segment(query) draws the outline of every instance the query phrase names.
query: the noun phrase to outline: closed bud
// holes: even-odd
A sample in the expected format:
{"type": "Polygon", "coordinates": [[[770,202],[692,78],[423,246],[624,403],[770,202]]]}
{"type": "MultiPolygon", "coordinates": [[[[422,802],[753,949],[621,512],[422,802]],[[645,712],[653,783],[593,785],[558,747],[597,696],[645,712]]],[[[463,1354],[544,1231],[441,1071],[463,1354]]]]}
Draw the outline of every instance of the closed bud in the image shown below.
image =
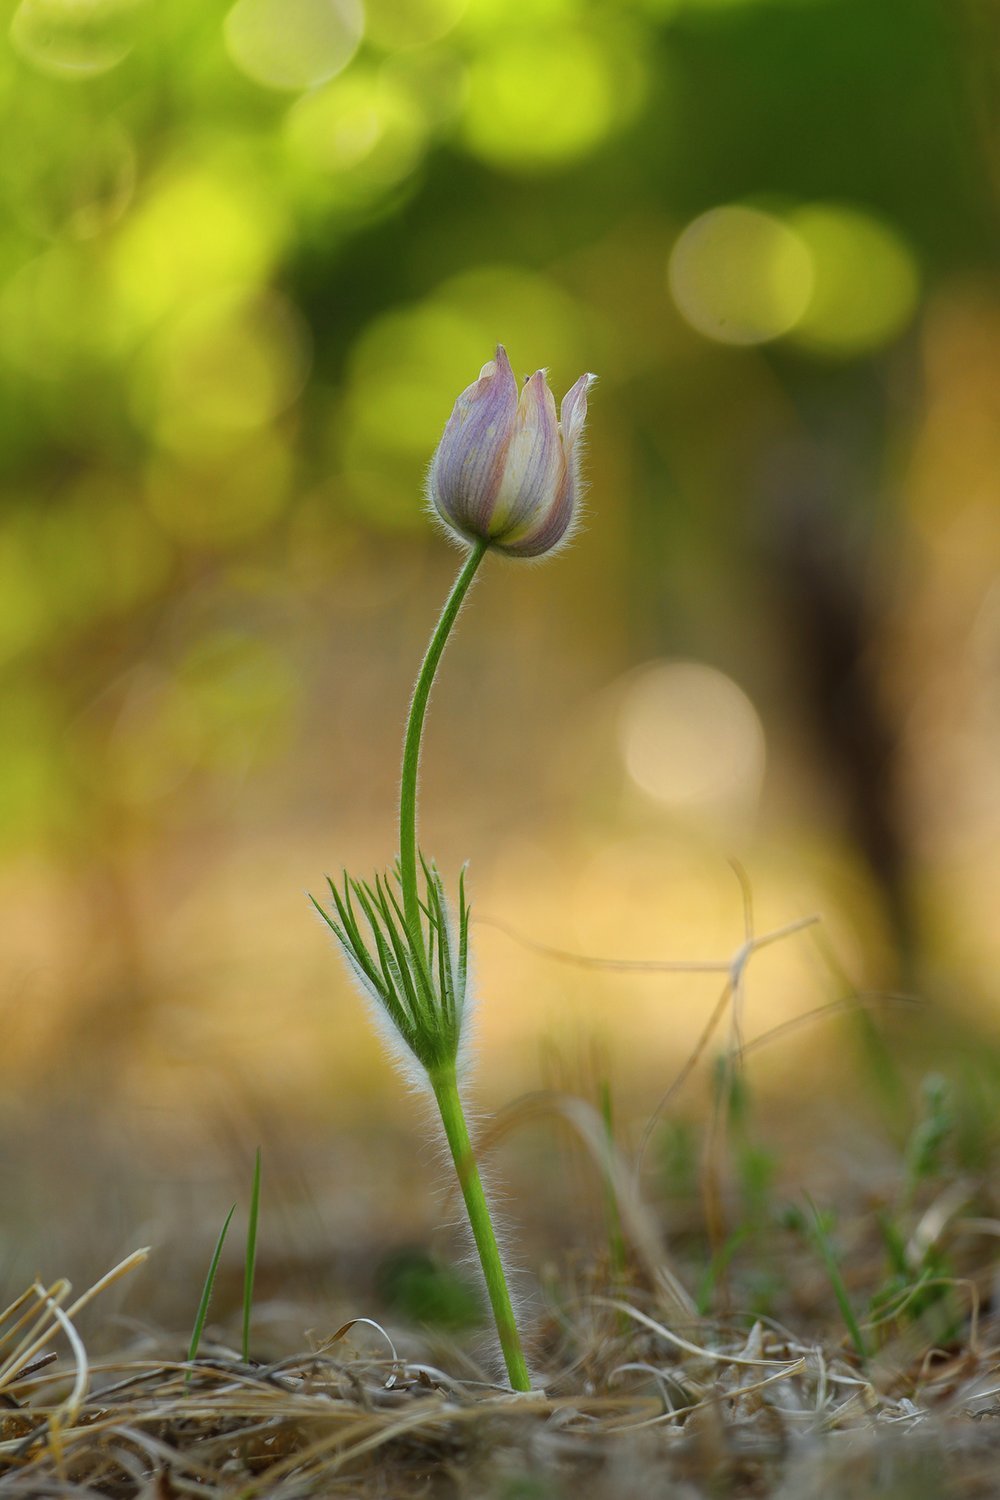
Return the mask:
{"type": "Polygon", "coordinates": [[[428,495],[445,528],[465,541],[485,541],[494,549],[515,557],[537,557],[555,549],[571,536],[580,503],[579,448],[587,410],[587,394],[595,376],[583,374],[563,399],[558,418],[554,398],[541,369],[528,379],[520,393],[503,345],[483,368],[477,381],[460,394],[431,464],[428,479],[428,495]]]}

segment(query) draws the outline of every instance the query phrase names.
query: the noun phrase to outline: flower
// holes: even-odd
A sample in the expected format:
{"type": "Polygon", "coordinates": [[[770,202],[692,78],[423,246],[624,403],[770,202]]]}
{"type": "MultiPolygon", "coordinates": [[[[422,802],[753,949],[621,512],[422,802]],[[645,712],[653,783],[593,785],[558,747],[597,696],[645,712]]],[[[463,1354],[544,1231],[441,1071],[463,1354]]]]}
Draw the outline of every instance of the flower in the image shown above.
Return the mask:
{"type": "Polygon", "coordinates": [[[484,541],[497,550],[515,557],[536,557],[555,549],[570,536],[580,507],[579,442],[586,418],[588,389],[596,377],[585,373],[564,397],[557,420],[555,401],[542,369],[529,377],[520,393],[504,347],[498,344],[495,358],[484,366],[477,381],[460,394],[430,466],[427,486],[429,499],[447,530],[466,541],[484,541]]]}

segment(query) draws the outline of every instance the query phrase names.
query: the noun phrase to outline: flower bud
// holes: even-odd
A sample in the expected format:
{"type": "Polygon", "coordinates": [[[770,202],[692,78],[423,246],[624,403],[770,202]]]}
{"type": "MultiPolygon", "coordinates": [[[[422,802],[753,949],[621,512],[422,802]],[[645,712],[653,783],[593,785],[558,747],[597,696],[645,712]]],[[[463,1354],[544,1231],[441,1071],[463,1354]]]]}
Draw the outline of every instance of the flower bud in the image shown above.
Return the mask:
{"type": "Polygon", "coordinates": [[[579,445],[587,410],[587,392],[596,377],[583,374],[564,398],[557,420],[555,400],[541,369],[528,379],[520,393],[503,345],[483,368],[477,381],[459,396],[431,464],[427,485],[430,502],[447,529],[466,541],[484,540],[497,550],[515,557],[536,557],[555,549],[570,536],[580,507],[579,445]]]}

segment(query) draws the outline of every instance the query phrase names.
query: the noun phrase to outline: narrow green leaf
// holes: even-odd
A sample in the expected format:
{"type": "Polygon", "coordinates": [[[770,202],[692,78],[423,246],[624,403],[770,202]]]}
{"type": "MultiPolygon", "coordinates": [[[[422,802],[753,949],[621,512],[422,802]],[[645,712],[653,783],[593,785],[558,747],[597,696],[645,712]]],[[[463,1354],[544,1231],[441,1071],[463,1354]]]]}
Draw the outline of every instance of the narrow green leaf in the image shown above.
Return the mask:
{"type": "Polygon", "coordinates": [[[363,947],[359,948],[351,942],[349,936],[338,929],[337,934],[347,966],[363,989],[371,991],[381,1004],[387,1004],[386,987],[381,976],[372,964],[370,956],[363,947]]]}
{"type": "Polygon", "coordinates": [[[457,1040],[456,1011],[449,926],[443,888],[438,872],[434,870],[428,885],[429,896],[433,902],[439,931],[438,956],[438,974],[441,1002],[446,1012],[450,1028],[457,1040]]]}
{"type": "Polygon", "coordinates": [[[328,877],[331,893],[344,926],[337,923],[311,894],[309,898],[342,947],[349,965],[357,971],[358,978],[368,983],[377,993],[381,994],[382,984],[379,976],[372,963],[370,955],[337,889],[328,877]]]}
{"type": "Polygon", "coordinates": [[[334,899],[341,921],[349,939],[351,947],[360,966],[368,976],[373,985],[378,988],[378,976],[368,948],[362,936],[353,911],[349,889],[344,897],[331,885],[334,899]]]}
{"type": "Polygon", "coordinates": [[[355,894],[370,926],[384,980],[385,990],[382,1000],[394,1023],[410,1046],[419,1017],[407,1011],[403,1003],[405,987],[396,959],[388,947],[376,912],[366,889],[355,883],[355,894]]]}
{"type": "Polygon", "coordinates": [[[868,1364],[869,1352],[847,1292],[836,1255],[818,1209],[810,1196],[805,1196],[813,1215],[812,1235],[822,1257],[847,1331],[863,1364],[868,1364]]]}
{"type": "Polygon", "coordinates": [[[337,934],[337,928],[332,919],[320,903],[311,893],[307,893],[309,899],[326,925],[337,934]]]}
{"type": "Polygon", "coordinates": [[[613,1102],[610,1079],[602,1077],[599,1084],[600,1110],[602,1120],[607,1157],[604,1168],[606,1208],[610,1259],[615,1281],[620,1283],[626,1271],[626,1248],[618,1197],[612,1165],[616,1151],[613,1102]]]}
{"type": "Polygon", "coordinates": [[[463,865],[459,878],[459,935],[458,980],[459,993],[463,1007],[465,998],[468,976],[468,944],[470,908],[466,900],[465,885],[466,867],[463,865]]]}
{"type": "Polygon", "coordinates": [[[361,931],[361,927],[354,909],[354,896],[361,894],[357,884],[345,871],[344,875],[343,920],[358,950],[364,952],[374,972],[374,961],[371,956],[370,949],[361,931]]]}
{"type": "Polygon", "coordinates": [[[391,892],[380,877],[376,877],[376,891],[384,927],[393,949],[407,993],[416,1015],[427,998],[426,993],[418,994],[417,990],[425,988],[420,984],[421,977],[419,970],[414,974],[416,968],[412,945],[403,914],[391,892]]]}
{"type": "MultiPolygon", "coordinates": [[[[218,1236],[205,1279],[194,1323],[187,1356],[188,1361],[193,1361],[197,1356],[209,1308],[222,1251],[228,1230],[236,1208],[236,1203],[229,1210],[218,1236]]],[[[191,1371],[185,1375],[185,1387],[189,1384],[191,1371]]]]}
{"type": "Polygon", "coordinates": [[[726,1240],[712,1258],[701,1277],[695,1298],[696,1308],[699,1316],[706,1317],[710,1314],[717,1284],[724,1275],[737,1251],[747,1240],[751,1232],[749,1226],[744,1225],[736,1229],[726,1240]]]}
{"type": "Polygon", "coordinates": [[[255,1273],[261,1178],[261,1149],[258,1145],[255,1159],[248,1224],[245,1258],[243,1300],[242,1353],[244,1362],[250,1362],[250,1331],[255,1273]]]}
{"type": "Polygon", "coordinates": [[[435,956],[437,940],[437,933],[436,928],[433,922],[428,919],[427,963],[428,971],[433,974],[435,968],[435,956]]]}
{"type": "Polygon", "coordinates": [[[415,952],[402,910],[388,886],[377,879],[378,891],[382,902],[381,909],[387,935],[390,939],[413,1012],[415,1028],[430,1033],[434,1028],[436,1005],[435,996],[426,971],[422,955],[415,952]],[[398,922],[393,920],[394,911],[398,922]]]}
{"type": "MultiPolygon", "coordinates": [[[[420,910],[428,921],[431,921],[430,912],[426,902],[418,896],[418,905],[420,910]]],[[[402,886],[401,875],[397,874],[397,876],[400,886],[402,886]]],[[[420,858],[422,865],[424,862],[424,858],[421,852],[420,858]]]]}
{"type": "MultiPolygon", "coordinates": [[[[394,912],[398,923],[400,932],[405,935],[411,952],[414,968],[418,976],[426,981],[427,969],[422,952],[419,948],[415,948],[411,940],[405,913],[401,903],[387,876],[384,883],[386,897],[394,912]]],[[[418,903],[420,911],[428,921],[428,927],[431,938],[433,938],[432,926],[427,908],[422,901],[418,903]]]]}
{"type": "Polygon", "coordinates": [[[349,937],[338,922],[328,913],[311,893],[307,893],[309,899],[325,923],[335,936],[342,947],[349,950],[354,949],[349,937]]]}

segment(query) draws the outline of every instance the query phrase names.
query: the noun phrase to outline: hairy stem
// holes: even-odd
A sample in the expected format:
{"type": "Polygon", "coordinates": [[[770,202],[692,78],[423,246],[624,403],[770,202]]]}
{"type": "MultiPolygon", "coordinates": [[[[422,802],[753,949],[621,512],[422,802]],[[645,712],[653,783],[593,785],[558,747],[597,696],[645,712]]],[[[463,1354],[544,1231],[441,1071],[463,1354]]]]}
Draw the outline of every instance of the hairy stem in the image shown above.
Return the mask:
{"type": "Polygon", "coordinates": [[[432,1072],[430,1077],[455,1165],[481,1263],[511,1386],[518,1391],[530,1391],[530,1380],[519,1336],[494,1230],[460,1099],[454,1064],[432,1072]]]}
{"type": "MultiPolygon", "coordinates": [[[[429,1076],[447,1136],[480,1259],[511,1385],[516,1390],[529,1391],[530,1382],[493,1226],[460,1099],[455,1064],[453,1060],[429,1071],[429,1076]]],[[[423,726],[431,689],[446,644],[468,590],[488,548],[487,541],[477,541],[462,566],[447,599],[421,665],[409,711],[404,742],[400,800],[400,873],[404,919],[414,952],[425,957],[417,879],[418,857],[416,830],[417,787],[423,726]]]]}
{"type": "Polygon", "coordinates": [[[465,561],[452,588],[430,642],[420,669],[409,711],[403,750],[399,820],[400,842],[400,870],[404,915],[410,937],[418,953],[423,952],[417,880],[416,802],[422,733],[430,692],[443,651],[469,588],[488,547],[487,541],[477,541],[465,561]]]}

